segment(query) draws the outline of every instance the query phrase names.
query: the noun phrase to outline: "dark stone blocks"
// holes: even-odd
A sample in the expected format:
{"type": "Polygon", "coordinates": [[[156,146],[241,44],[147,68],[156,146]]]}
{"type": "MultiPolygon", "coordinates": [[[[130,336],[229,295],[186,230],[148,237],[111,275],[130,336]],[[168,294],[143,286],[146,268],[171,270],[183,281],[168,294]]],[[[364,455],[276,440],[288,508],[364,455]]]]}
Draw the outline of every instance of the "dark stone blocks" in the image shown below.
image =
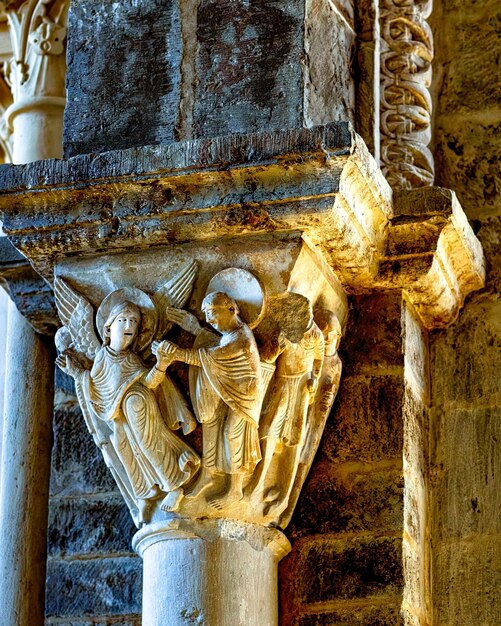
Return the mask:
{"type": "Polygon", "coordinates": [[[348,539],[333,539],[323,536],[297,542],[291,554],[281,567],[287,581],[284,590],[294,594],[296,601],[303,604],[326,603],[342,599],[364,598],[376,595],[396,595],[401,592],[403,585],[402,562],[402,539],[394,537],[361,536],[348,539]]]}
{"type": "Polygon", "coordinates": [[[49,555],[63,557],[79,555],[89,555],[132,552],[130,542],[135,530],[129,511],[120,495],[104,498],[95,497],[91,499],[81,498],[64,498],[60,500],[52,500],[49,517],[49,555]]]}
{"type": "Polygon", "coordinates": [[[173,141],[178,113],[180,84],[181,29],[178,4],[175,0],[149,0],[142,2],[97,2],[93,0],[72,0],[69,18],[67,59],[68,67],[67,84],[68,98],[65,114],[64,140],[66,158],[76,154],[173,141]]]}
{"type": "Polygon", "coordinates": [[[404,394],[404,384],[401,376],[387,376],[376,376],[346,377],[342,379],[335,406],[325,429],[322,447],[323,454],[333,461],[357,460],[363,462],[377,461],[386,458],[401,457],[403,442],[402,415],[402,405],[404,394]]]}
{"type": "Polygon", "coordinates": [[[336,465],[324,461],[318,464],[312,469],[311,476],[304,487],[287,533],[294,539],[307,535],[379,531],[391,532],[401,530],[403,522],[403,480],[402,471],[398,469],[384,469],[367,472],[348,472],[336,465]]]}
{"type": "Polygon", "coordinates": [[[252,2],[235,2],[231,0],[201,0],[198,11],[196,70],[198,81],[195,98],[194,123],[196,136],[209,136],[241,132],[252,132],[268,129],[284,129],[302,126],[302,77],[301,58],[303,47],[304,2],[296,0],[286,3],[273,0],[256,0],[252,2]]]}
{"type": "Polygon", "coordinates": [[[56,409],[54,417],[54,443],[52,459],[51,484],[51,496],[63,496],[116,491],[117,488],[111,474],[105,464],[100,453],[86,427],[82,413],[77,404],[72,404],[56,409]]]}
{"type": "Polygon", "coordinates": [[[48,559],[46,598],[46,617],[63,616],[68,618],[68,622],[72,623],[71,616],[79,617],[79,621],[83,621],[80,616],[108,616],[137,614],[141,611],[142,583],[142,560],[138,557],[123,557],[65,561],[57,559],[48,559]]]}

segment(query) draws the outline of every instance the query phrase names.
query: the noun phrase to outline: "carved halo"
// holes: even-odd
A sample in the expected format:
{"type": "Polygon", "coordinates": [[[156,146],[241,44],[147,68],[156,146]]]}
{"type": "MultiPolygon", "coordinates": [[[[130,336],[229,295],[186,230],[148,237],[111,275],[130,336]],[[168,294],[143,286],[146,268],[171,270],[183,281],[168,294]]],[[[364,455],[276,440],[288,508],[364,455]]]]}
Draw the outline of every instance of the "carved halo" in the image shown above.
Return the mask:
{"type": "Polygon", "coordinates": [[[255,276],[246,270],[239,268],[228,268],[216,274],[210,281],[206,291],[206,295],[213,292],[221,292],[225,293],[236,301],[240,310],[240,316],[245,323],[251,328],[255,328],[261,321],[265,314],[265,297],[263,289],[260,283],[255,276]]]}
{"type": "Polygon", "coordinates": [[[152,341],[157,327],[158,318],[155,306],[151,298],[144,292],[136,288],[128,287],[114,291],[104,298],[97,312],[96,317],[97,327],[102,339],[105,340],[105,331],[104,326],[113,308],[121,302],[128,301],[138,306],[141,312],[141,325],[138,337],[137,346],[138,352],[142,352],[152,341]]]}

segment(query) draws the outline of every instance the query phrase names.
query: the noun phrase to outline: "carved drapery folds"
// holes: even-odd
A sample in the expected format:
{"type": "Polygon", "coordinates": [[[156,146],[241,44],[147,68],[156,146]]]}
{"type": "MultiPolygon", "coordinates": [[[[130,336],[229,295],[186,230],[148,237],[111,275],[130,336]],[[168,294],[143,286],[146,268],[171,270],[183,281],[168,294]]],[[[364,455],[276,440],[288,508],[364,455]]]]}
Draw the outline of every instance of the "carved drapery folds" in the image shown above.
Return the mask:
{"type": "Polygon", "coordinates": [[[319,296],[314,304],[307,296],[289,290],[275,294],[271,284],[263,285],[251,272],[241,268],[226,268],[211,277],[196,315],[184,309],[197,279],[197,262],[191,258],[151,295],[131,285],[110,291],[101,302],[95,317],[93,305],[63,278],[55,278],[56,305],[64,325],[57,333],[58,365],[74,378],[77,394],[87,426],[119,486],[137,526],[171,517],[173,513],[194,519],[227,516],[247,522],[286,527],[317,448],[340,381],[341,365],[337,352],[342,327],[336,313],[325,306],[330,300],[319,296]],[[185,332],[179,344],[179,329],[185,332]]]}
{"type": "Polygon", "coordinates": [[[433,156],[427,146],[431,138],[430,122],[432,105],[429,89],[431,81],[433,50],[432,32],[426,21],[432,11],[432,0],[383,0],[381,7],[381,118],[380,126],[381,138],[381,164],[382,170],[391,186],[396,189],[406,189],[433,184],[434,174],[433,156]]]}
{"type": "Polygon", "coordinates": [[[75,378],[78,395],[87,423],[121,489],[137,524],[165,524],[168,520],[213,518],[284,528],[288,522],[316,450],[339,383],[341,365],[336,351],[347,316],[347,294],[377,289],[402,291],[427,329],[448,325],[455,319],[466,295],[483,286],[485,271],[482,250],[453,193],[431,188],[393,193],[360,138],[344,123],[311,129],[211,139],[111,153],[102,158],[83,156],[67,161],[38,162],[21,169],[4,165],[4,189],[0,197],[6,235],[54,287],[63,330],[58,333],[59,364],[75,378]]]}

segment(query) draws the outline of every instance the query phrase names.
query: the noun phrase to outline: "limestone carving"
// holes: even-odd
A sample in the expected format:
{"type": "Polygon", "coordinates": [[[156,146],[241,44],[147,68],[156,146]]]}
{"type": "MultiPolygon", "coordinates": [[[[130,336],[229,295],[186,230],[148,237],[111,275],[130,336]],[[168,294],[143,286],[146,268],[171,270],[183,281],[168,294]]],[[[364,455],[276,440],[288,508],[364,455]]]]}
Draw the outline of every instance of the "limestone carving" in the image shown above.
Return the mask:
{"type": "Polygon", "coordinates": [[[58,365],[75,379],[77,394],[87,425],[113,474],[138,525],[175,513],[185,518],[230,517],[253,523],[285,526],[289,520],[319,443],[340,380],[340,360],[336,353],[342,330],[333,311],[319,308],[314,313],[308,297],[288,291],[270,296],[250,272],[235,267],[219,271],[208,283],[200,305],[201,319],[184,308],[196,280],[196,264],[192,261],[152,295],[131,286],[110,292],[102,301],[95,317],[102,344],[94,329],[94,309],[88,300],[60,278],[55,279],[56,302],[64,327],[57,332],[58,365]],[[201,424],[201,447],[196,436],[193,448],[173,431],[181,429],[185,435],[195,430],[201,424]],[[184,395],[174,383],[174,368],[187,383],[184,395]],[[165,338],[171,330],[180,339],[165,338]],[[189,393],[191,408],[183,398],[189,393]]]}
{"type": "Polygon", "coordinates": [[[253,500],[259,499],[263,505],[263,514],[277,517],[286,509],[295,480],[308,425],[307,417],[317,391],[318,381],[324,358],[324,339],[322,333],[314,321],[311,305],[306,297],[297,294],[288,294],[288,300],[293,302],[296,324],[281,324],[276,353],[272,356],[277,364],[268,400],[264,408],[260,430],[260,436],[263,454],[263,460],[249,488],[253,495],[253,500]],[[307,320],[305,325],[302,329],[300,320],[307,320]]]}
{"type": "Polygon", "coordinates": [[[185,311],[170,311],[170,319],[197,336],[196,348],[184,351],[166,340],[157,348],[160,353],[190,365],[190,389],[196,416],[202,425],[203,439],[202,473],[191,495],[196,496],[210,488],[215,487],[219,476],[227,477],[221,495],[215,495],[209,502],[218,509],[242,499],[244,478],[251,475],[261,458],[258,436],[258,425],[262,396],[262,385],[259,353],[252,331],[239,317],[239,309],[236,301],[224,292],[211,292],[203,299],[202,308],[206,320],[221,336],[202,330],[195,317],[185,311]]]}
{"type": "Polygon", "coordinates": [[[342,335],[341,327],[338,319],[332,311],[324,308],[318,308],[314,314],[314,321],[323,334],[324,342],[324,355],[322,368],[320,373],[315,401],[309,406],[305,431],[299,459],[298,469],[293,481],[287,507],[281,515],[279,523],[281,527],[286,527],[291,518],[303,485],[318,449],[324,428],[331,409],[340,383],[342,364],[337,351],[342,335]]]}
{"type": "MultiPolygon", "coordinates": [[[[60,353],[56,364],[75,379],[77,395],[88,427],[112,472],[137,524],[145,521],[154,502],[162,498],[161,510],[172,511],[178,508],[183,495],[183,487],[198,470],[200,459],[191,447],[172,431],[182,428],[185,434],[194,429],[196,423],[182,395],[166,373],[170,360],[152,341],[156,332],[165,333],[165,319],[163,330],[153,299],[140,289],[126,288],[113,291],[102,302],[97,313],[97,326],[103,341],[102,345],[94,331],[93,308],[87,300],[60,278],[55,279],[56,304],[64,325],[55,340],[60,353]],[[141,356],[151,345],[156,361],[152,367],[146,366],[141,356]]],[[[191,291],[196,265],[192,263],[153,296],[156,301],[183,305],[191,291]]]]}
{"type": "Polygon", "coordinates": [[[11,84],[14,102],[18,102],[22,98],[38,96],[65,97],[65,50],[66,28],[69,0],[0,0],[0,11],[7,17],[14,56],[5,69],[6,76],[11,84]]]}
{"type": "Polygon", "coordinates": [[[432,0],[383,0],[381,7],[381,150],[382,171],[393,188],[404,189],[433,184],[434,174],[433,156],[427,146],[431,138],[431,117],[432,103],[429,89],[431,82],[431,64],[433,57],[433,42],[431,29],[426,21],[432,10],[432,0]]]}

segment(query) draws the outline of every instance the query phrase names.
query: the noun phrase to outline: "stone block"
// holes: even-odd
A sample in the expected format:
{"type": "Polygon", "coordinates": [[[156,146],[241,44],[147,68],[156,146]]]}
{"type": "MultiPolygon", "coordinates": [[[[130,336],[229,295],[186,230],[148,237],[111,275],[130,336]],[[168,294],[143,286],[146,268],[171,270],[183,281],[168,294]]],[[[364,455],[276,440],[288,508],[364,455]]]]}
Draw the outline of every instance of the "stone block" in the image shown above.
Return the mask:
{"type": "Polygon", "coordinates": [[[497,295],[501,292],[501,216],[486,218],[477,223],[480,227],[477,234],[485,254],[487,269],[486,286],[486,290],[497,295]]]}
{"type": "Polygon", "coordinates": [[[46,616],[68,618],[68,622],[72,622],[71,617],[77,617],[81,621],[81,616],[90,617],[115,616],[137,614],[141,612],[142,582],[142,560],[138,557],[123,557],[65,561],[49,558],[47,568],[46,593],[46,616]]]}
{"type": "Polygon", "coordinates": [[[292,553],[280,565],[284,578],[283,592],[293,594],[297,603],[308,604],[319,602],[325,603],[340,599],[359,598],[376,595],[394,595],[400,593],[403,585],[402,570],[402,539],[395,537],[360,536],[343,540],[326,537],[311,539],[304,539],[295,543],[292,553]]]}
{"type": "Polygon", "coordinates": [[[501,543],[498,538],[476,536],[474,541],[454,542],[435,546],[432,568],[434,585],[434,622],[443,626],[464,626],[468,624],[476,624],[484,626],[498,626],[501,613],[501,595],[499,591],[501,583],[501,575],[498,565],[501,559],[501,543]]]}
{"type": "Polygon", "coordinates": [[[198,8],[197,23],[196,72],[197,80],[193,113],[194,136],[203,137],[243,132],[251,132],[298,127],[302,127],[303,99],[302,57],[303,47],[304,0],[293,0],[286,3],[275,0],[256,0],[251,3],[228,0],[201,0],[198,8]]]}
{"type": "Polygon", "coordinates": [[[436,405],[451,404],[458,406],[479,405],[488,406],[494,403],[501,390],[499,375],[501,368],[501,300],[479,299],[469,302],[461,312],[458,321],[447,330],[432,333],[430,347],[431,357],[432,394],[436,405]]]}
{"type": "Polygon", "coordinates": [[[323,462],[316,465],[312,470],[311,476],[304,487],[287,534],[294,538],[316,534],[380,531],[385,532],[402,530],[403,525],[403,479],[401,469],[382,469],[365,473],[353,471],[348,474],[343,468],[331,463],[323,462]]]}
{"type": "Polygon", "coordinates": [[[157,144],[173,140],[178,115],[180,91],[181,28],[177,1],[147,0],[140,2],[112,2],[100,0],[73,0],[69,15],[67,58],[67,104],[65,112],[64,144],[66,157],[89,152],[97,152],[139,145],[157,144]]]}
{"type": "Polygon", "coordinates": [[[306,2],[305,41],[305,50],[306,54],[305,73],[304,119],[307,126],[311,126],[328,123],[335,120],[345,120],[354,121],[355,109],[355,95],[353,71],[353,59],[355,48],[355,31],[346,18],[353,20],[353,8],[348,2],[335,4],[319,0],[310,0],[306,2]]]}
{"type": "Polygon", "coordinates": [[[403,443],[402,420],[402,404],[404,392],[404,385],[401,376],[377,376],[343,377],[337,399],[325,430],[321,450],[328,458],[338,462],[350,460],[369,462],[401,456],[403,443]]]}
{"type": "Polygon", "coordinates": [[[98,450],[86,428],[83,416],[77,404],[63,406],[56,410],[54,416],[54,442],[53,446],[50,491],[52,496],[76,495],[101,492],[111,492],[118,491],[115,483],[98,450]]]}
{"type": "Polygon", "coordinates": [[[69,557],[117,553],[131,553],[131,539],[136,529],[133,524],[129,511],[120,495],[115,496],[92,498],[62,498],[51,501],[49,513],[48,548],[50,557],[69,557]]]}
{"type": "Polygon", "coordinates": [[[435,31],[437,35],[436,41],[437,61],[444,63],[439,105],[439,112],[468,111],[484,111],[490,107],[497,107],[499,103],[499,82],[492,78],[498,74],[499,50],[498,38],[501,21],[501,7],[488,3],[474,7],[471,0],[459,4],[458,0],[448,0],[445,4],[444,10],[447,16],[447,27],[441,27],[435,31]],[[456,3],[455,9],[448,6],[456,3]]]}
{"type": "MultiPolygon", "coordinates": [[[[499,110],[489,116],[483,111],[477,115],[453,114],[447,112],[437,116],[435,136],[435,160],[436,184],[454,189],[467,216],[471,220],[499,214],[501,187],[499,156],[501,149],[500,115],[499,110]]],[[[478,99],[478,91],[474,95],[478,99]]]]}
{"type": "Polygon", "coordinates": [[[404,623],[400,615],[400,609],[398,603],[392,604],[367,601],[367,604],[347,607],[346,609],[326,609],[322,611],[300,615],[293,623],[296,626],[403,626],[404,623]]]}
{"type": "Polygon", "coordinates": [[[102,617],[97,620],[91,619],[79,618],[75,620],[71,618],[67,620],[62,621],[58,618],[45,620],[45,626],[141,626],[141,615],[136,615],[126,616],[122,615],[119,617],[102,617]]]}
{"type": "Polygon", "coordinates": [[[452,410],[441,413],[438,428],[441,434],[438,444],[437,464],[441,471],[437,473],[433,494],[433,517],[436,525],[438,536],[445,539],[467,537],[478,535],[493,536],[501,533],[501,491],[498,486],[501,476],[501,452],[499,444],[501,440],[501,408],[492,407],[467,410],[452,410]]]}
{"type": "Polygon", "coordinates": [[[340,348],[340,353],[343,363],[343,376],[369,368],[380,369],[403,365],[401,330],[401,298],[399,294],[391,293],[378,293],[369,295],[354,296],[351,301],[348,322],[340,348]]]}

